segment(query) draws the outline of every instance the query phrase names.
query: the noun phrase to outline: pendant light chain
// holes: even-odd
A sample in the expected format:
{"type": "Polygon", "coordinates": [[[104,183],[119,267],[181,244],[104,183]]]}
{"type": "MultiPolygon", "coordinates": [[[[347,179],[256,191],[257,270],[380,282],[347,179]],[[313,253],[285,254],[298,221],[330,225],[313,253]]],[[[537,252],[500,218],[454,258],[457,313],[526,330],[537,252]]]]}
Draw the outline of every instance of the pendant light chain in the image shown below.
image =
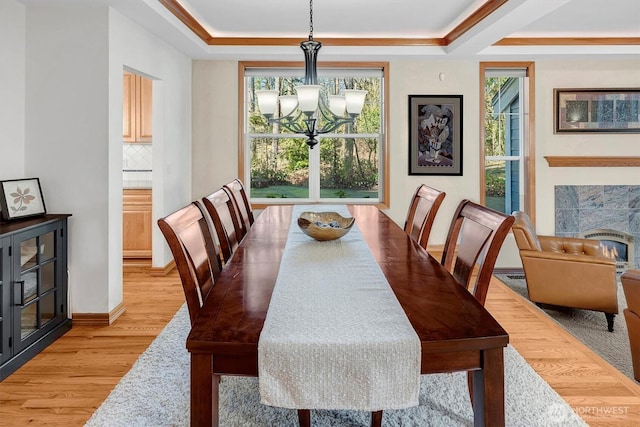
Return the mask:
{"type": "Polygon", "coordinates": [[[309,31],[309,40],[313,40],[313,0],[310,0],[310,12],[309,31]]]}

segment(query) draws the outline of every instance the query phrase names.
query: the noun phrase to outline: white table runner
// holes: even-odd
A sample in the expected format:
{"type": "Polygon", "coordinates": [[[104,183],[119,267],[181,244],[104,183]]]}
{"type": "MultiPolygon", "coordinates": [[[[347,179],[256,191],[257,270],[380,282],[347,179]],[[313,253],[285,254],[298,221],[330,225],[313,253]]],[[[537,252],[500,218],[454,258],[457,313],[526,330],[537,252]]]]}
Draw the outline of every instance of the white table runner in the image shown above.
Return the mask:
{"type": "Polygon", "coordinates": [[[307,236],[297,227],[297,219],[302,211],[335,211],[344,216],[351,216],[346,206],[294,206],[291,226],[264,326],[258,344],[259,379],[261,402],[272,406],[303,409],[346,409],[374,411],[388,409],[400,409],[418,405],[420,370],[420,341],[356,225],[340,240],[318,242],[307,236]]]}

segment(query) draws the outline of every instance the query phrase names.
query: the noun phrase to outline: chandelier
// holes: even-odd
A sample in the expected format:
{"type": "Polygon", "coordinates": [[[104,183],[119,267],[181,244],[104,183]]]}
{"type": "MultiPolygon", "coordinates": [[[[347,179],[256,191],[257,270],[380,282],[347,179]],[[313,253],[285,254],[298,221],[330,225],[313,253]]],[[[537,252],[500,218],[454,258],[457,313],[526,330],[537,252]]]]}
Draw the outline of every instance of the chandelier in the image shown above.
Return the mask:
{"type": "Polygon", "coordinates": [[[316,137],[320,134],[332,132],[341,126],[347,124],[353,124],[362,111],[367,91],[348,89],[343,91],[343,95],[328,95],[328,105],[320,96],[321,86],[317,84],[317,55],[323,43],[313,40],[313,0],[310,0],[310,19],[308,40],[300,42],[300,46],[305,56],[305,72],[304,85],[295,86],[297,95],[279,95],[277,90],[260,90],[256,91],[258,106],[262,115],[272,124],[276,123],[294,133],[303,134],[307,137],[306,143],[312,149],[318,142],[316,137]],[[279,102],[280,115],[277,115],[279,102]]]}

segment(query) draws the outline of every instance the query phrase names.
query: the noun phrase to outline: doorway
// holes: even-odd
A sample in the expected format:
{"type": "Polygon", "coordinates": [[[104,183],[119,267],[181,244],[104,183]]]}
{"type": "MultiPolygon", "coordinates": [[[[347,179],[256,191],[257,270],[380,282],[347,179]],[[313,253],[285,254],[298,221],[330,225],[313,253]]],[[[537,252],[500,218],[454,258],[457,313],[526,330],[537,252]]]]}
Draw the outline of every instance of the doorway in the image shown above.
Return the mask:
{"type": "Polygon", "coordinates": [[[152,92],[153,80],[134,72],[126,70],[123,73],[123,158],[122,162],[123,184],[123,267],[150,267],[152,254],[152,181],[153,171],[152,92]]]}

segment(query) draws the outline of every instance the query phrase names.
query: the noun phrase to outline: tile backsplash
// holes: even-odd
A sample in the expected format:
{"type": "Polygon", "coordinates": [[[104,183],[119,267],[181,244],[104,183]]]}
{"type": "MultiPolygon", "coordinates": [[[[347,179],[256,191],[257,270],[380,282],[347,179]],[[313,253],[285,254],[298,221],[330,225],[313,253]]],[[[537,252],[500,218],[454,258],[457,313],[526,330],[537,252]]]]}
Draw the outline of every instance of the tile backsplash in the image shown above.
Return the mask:
{"type": "Polygon", "coordinates": [[[129,144],[125,143],[123,146],[123,159],[122,170],[143,170],[152,171],[152,160],[153,156],[151,144],[129,144]]]}
{"type": "Polygon", "coordinates": [[[152,144],[131,144],[123,143],[123,159],[122,163],[123,177],[123,188],[151,188],[152,184],[152,144]]]}

